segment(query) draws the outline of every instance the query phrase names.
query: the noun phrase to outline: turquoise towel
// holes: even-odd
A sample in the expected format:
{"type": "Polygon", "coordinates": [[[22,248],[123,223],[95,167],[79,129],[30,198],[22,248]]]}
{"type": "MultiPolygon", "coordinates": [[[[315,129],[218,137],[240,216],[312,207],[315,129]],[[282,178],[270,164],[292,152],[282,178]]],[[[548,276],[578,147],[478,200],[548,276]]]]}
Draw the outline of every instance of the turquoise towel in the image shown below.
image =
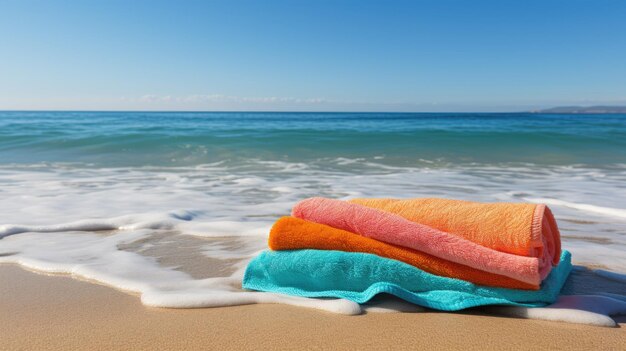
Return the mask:
{"type": "Polygon", "coordinates": [[[440,310],[451,311],[484,305],[511,305],[537,307],[552,303],[556,300],[561,289],[571,270],[571,254],[563,250],[559,265],[554,268],[542,284],[540,290],[533,291],[479,286],[466,281],[433,275],[405,263],[371,254],[324,250],[306,250],[290,251],[265,251],[261,253],[248,264],[243,280],[243,287],[247,289],[309,297],[327,297],[347,299],[359,303],[364,303],[381,293],[388,293],[418,305],[440,310]]]}

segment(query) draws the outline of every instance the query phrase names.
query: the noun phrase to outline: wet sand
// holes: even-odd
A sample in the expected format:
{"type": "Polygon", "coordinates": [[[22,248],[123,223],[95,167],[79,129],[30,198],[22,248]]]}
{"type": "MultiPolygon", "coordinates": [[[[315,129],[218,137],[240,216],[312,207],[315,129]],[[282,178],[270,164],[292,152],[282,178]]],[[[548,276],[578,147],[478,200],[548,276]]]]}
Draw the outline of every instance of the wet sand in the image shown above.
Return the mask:
{"type": "Polygon", "coordinates": [[[487,349],[620,350],[626,345],[626,324],[621,323],[619,328],[605,328],[553,322],[478,315],[470,313],[370,313],[358,316],[345,316],[303,308],[280,305],[255,305],[208,309],[181,310],[152,308],[141,305],[138,297],[104,286],[78,280],[65,276],[49,276],[26,271],[15,265],[0,265],[0,350],[70,350],[115,349],[119,350],[238,349],[396,349],[468,349],[483,350],[487,349]]]}

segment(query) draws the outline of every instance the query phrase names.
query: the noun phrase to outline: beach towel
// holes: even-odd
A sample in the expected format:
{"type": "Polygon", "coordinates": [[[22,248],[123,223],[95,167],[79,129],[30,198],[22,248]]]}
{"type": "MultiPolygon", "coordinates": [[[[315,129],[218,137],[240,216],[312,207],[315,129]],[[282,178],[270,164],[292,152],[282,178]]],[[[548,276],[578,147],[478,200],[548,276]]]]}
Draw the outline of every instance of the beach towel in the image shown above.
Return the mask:
{"type": "Polygon", "coordinates": [[[483,271],[439,258],[419,251],[375,240],[350,232],[313,222],[306,221],[295,217],[282,217],[275,223],[271,229],[268,241],[269,248],[273,250],[290,250],[305,249],[336,250],[352,252],[361,252],[375,254],[379,256],[398,260],[414,266],[432,274],[465,280],[481,285],[519,289],[535,290],[539,289],[539,284],[534,285],[521,282],[512,278],[483,271]]]}
{"type": "MultiPolygon", "coordinates": [[[[544,259],[546,250],[529,251],[542,257],[529,257],[496,250],[465,238],[458,234],[450,233],[419,223],[407,219],[391,212],[344,201],[322,198],[310,198],[300,202],[292,209],[292,215],[299,218],[341,229],[382,241],[418,250],[437,257],[491,273],[502,275],[536,286],[548,275],[553,263],[552,257],[549,261],[544,259]]],[[[530,229],[525,237],[511,229],[497,235],[515,237],[509,241],[525,240],[528,246],[532,238],[530,229]]],[[[497,217],[498,221],[507,222],[509,217],[515,217],[515,211],[511,211],[497,217]]],[[[466,220],[469,224],[482,219],[469,216],[466,220]]],[[[532,227],[532,218],[528,218],[530,227],[532,227]]],[[[489,218],[495,217],[495,213],[489,218]]]]}
{"type": "Polygon", "coordinates": [[[543,204],[521,203],[483,203],[457,200],[434,198],[421,198],[401,200],[391,199],[362,198],[349,200],[349,202],[381,210],[399,215],[406,219],[446,232],[457,235],[490,248],[500,251],[518,255],[538,258],[556,265],[560,257],[561,245],[559,231],[556,221],[549,207],[543,204]]]}
{"type": "Polygon", "coordinates": [[[484,305],[509,305],[535,307],[544,306],[555,301],[571,269],[571,257],[568,251],[563,252],[559,264],[544,281],[539,290],[533,291],[478,286],[466,281],[434,275],[402,262],[371,254],[326,250],[296,250],[294,251],[264,251],[249,263],[243,278],[243,288],[253,290],[286,294],[295,296],[337,298],[347,299],[362,304],[382,293],[391,294],[417,305],[440,310],[451,311],[484,305]]]}

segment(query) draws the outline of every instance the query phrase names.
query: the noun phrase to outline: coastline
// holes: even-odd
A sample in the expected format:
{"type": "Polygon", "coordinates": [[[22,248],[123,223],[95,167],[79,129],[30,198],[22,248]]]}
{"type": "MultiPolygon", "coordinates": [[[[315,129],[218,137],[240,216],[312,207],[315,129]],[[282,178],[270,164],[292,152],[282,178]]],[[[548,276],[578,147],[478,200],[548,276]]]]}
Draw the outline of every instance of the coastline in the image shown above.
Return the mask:
{"type": "Polygon", "coordinates": [[[479,315],[471,312],[457,313],[422,312],[416,313],[369,313],[358,316],[345,316],[304,308],[281,305],[254,305],[201,309],[167,309],[144,307],[137,297],[105,286],[82,281],[66,276],[51,276],[27,271],[16,265],[1,264],[0,271],[0,318],[3,326],[0,330],[1,350],[44,349],[54,350],[77,349],[208,349],[259,349],[357,349],[361,348],[394,349],[426,348],[431,349],[551,349],[618,349],[626,339],[626,324],[620,319],[620,328],[607,328],[543,321],[479,315]]]}

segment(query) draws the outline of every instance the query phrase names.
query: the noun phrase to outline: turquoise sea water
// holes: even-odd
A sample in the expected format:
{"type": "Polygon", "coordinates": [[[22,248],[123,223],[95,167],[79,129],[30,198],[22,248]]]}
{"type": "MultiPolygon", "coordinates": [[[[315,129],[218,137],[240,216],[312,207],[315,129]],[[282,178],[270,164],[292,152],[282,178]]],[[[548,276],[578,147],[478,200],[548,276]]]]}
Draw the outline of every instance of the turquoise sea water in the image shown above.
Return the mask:
{"type": "Polygon", "coordinates": [[[351,113],[180,113],[114,112],[0,112],[0,262],[11,262],[42,271],[69,273],[142,294],[144,304],[171,307],[198,307],[260,302],[280,302],[314,306],[335,311],[354,311],[355,306],[343,302],[296,300],[241,291],[241,280],[246,262],[266,247],[269,228],[276,219],[287,214],[297,201],[314,195],[345,199],[355,197],[440,197],[490,202],[505,201],[546,203],[552,208],[561,229],[564,248],[571,252],[574,263],[607,271],[588,281],[589,272],[576,270],[567,291],[581,293],[609,292],[626,295],[626,285],[621,274],[626,271],[626,115],[457,114],[351,113]]]}
{"type": "Polygon", "coordinates": [[[235,162],[251,158],[269,161],[323,162],[338,158],[376,160],[382,164],[408,166],[432,163],[442,165],[464,163],[494,164],[499,163],[533,163],[543,165],[578,165],[611,166],[626,163],[626,115],[553,115],[531,114],[357,113],[190,113],[110,112],[0,112],[0,163],[80,162],[103,166],[186,166],[222,161],[235,162]]]}

